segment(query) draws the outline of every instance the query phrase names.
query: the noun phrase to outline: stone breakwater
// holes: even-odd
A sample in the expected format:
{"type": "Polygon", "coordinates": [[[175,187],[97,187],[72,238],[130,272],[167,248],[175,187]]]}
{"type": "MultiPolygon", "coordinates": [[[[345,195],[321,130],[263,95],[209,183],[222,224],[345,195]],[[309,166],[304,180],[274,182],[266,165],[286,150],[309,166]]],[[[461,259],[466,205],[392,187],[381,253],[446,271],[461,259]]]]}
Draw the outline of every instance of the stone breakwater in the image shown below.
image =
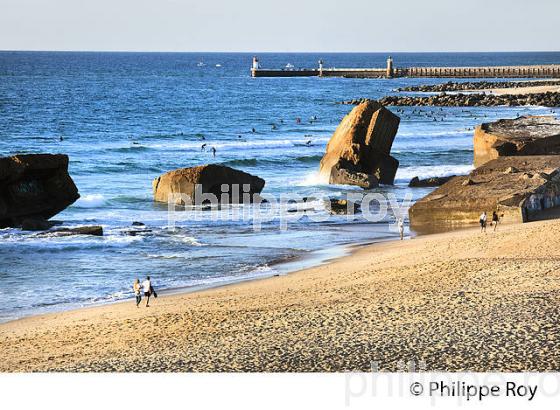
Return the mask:
{"type": "MultiPolygon", "coordinates": [[[[556,92],[547,92],[545,93],[511,95],[509,94],[505,95],[483,94],[478,93],[474,94],[448,94],[444,93],[436,95],[423,97],[407,96],[387,96],[377,101],[385,106],[436,106],[447,107],[500,106],[531,106],[560,107],[560,93],[556,92]]],[[[357,105],[370,100],[366,98],[362,98],[339,102],[338,104],[357,105]]]]}
{"type": "Polygon", "coordinates": [[[469,82],[464,82],[458,83],[450,81],[442,84],[414,86],[399,88],[394,91],[398,92],[449,92],[458,91],[481,90],[490,89],[521,88],[539,86],[551,86],[560,85],[560,80],[545,80],[541,81],[509,81],[497,82],[491,81],[469,82]]]}

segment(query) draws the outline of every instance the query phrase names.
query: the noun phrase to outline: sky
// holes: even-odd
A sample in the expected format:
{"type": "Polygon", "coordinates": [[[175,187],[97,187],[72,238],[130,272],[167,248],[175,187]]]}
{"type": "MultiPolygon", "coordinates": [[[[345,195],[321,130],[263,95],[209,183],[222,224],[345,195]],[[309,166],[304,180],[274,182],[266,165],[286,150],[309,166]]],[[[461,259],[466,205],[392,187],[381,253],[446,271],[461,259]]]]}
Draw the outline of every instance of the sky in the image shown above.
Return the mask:
{"type": "Polygon", "coordinates": [[[560,0],[345,0],[197,0],[0,0],[0,50],[140,51],[314,52],[486,51],[560,51],[560,0]]]}

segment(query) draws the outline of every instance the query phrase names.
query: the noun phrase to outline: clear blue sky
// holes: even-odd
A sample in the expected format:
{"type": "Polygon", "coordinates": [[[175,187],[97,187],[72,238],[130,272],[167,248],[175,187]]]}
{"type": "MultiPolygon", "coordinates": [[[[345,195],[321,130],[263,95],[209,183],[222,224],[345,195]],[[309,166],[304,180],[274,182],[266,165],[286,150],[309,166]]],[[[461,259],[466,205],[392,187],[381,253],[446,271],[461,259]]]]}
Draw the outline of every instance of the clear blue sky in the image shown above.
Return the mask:
{"type": "Polygon", "coordinates": [[[136,51],[393,51],[516,51],[525,50],[560,51],[560,0],[383,0],[277,0],[39,0],[0,0],[0,50],[113,50],[136,51]]]}

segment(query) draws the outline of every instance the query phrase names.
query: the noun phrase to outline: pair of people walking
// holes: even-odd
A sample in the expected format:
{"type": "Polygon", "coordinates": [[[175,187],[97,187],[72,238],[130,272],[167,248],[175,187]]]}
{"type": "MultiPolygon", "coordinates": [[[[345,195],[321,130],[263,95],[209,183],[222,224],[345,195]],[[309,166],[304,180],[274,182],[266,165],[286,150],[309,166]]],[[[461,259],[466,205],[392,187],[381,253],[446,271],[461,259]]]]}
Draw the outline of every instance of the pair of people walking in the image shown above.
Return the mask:
{"type": "Polygon", "coordinates": [[[141,284],[138,278],[134,280],[133,286],[133,290],[135,294],[137,308],[141,302],[142,298],[142,292],[146,298],[146,307],[149,307],[149,301],[151,296],[154,296],[154,298],[157,298],[157,294],[154,289],[152,284],[150,276],[147,276],[145,280],[141,284]]]}
{"type": "MultiPolygon", "coordinates": [[[[487,215],[485,211],[480,215],[479,221],[481,228],[481,232],[486,232],[487,222],[487,215]]],[[[492,230],[496,231],[498,223],[499,223],[500,219],[496,211],[493,211],[492,216],[492,222],[491,222],[495,228],[492,230]]]]}

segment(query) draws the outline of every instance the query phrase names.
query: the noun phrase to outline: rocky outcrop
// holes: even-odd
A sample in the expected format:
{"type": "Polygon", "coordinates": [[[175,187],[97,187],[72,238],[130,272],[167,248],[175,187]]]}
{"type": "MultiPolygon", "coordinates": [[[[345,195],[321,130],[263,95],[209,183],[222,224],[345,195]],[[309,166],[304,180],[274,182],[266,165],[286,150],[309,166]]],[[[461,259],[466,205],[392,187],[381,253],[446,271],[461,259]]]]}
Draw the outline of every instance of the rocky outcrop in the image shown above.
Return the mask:
{"type": "Polygon", "coordinates": [[[452,178],[456,176],[454,175],[450,176],[440,177],[432,177],[424,179],[421,179],[417,176],[411,179],[408,186],[411,187],[433,187],[440,186],[447,182],[452,178]]]}
{"type": "Polygon", "coordinates": [[[479,90],[511,88],[519,88],[539,86],[551,86],[560,85],[560,80],[534,80],[532,81],[487,81],[465,82],[452,82],[450,81],[445,83],[432,85],[422,85],[398,88],[396,92],[449,92],[460,91],[479,90]]]}
{"type": "Polygon", "coordinates": [[[485,123],[476,127],[474,137],[474,160],[475,166],[479,166],[493,159],[503,156],[560,154],[560,122],[552,116],[527,116],[514,119],[504,119],[491,123],[485,123]]]}
{"type": "Polygon", "coordinates": [[[60,154],[26,154],[0,158],[0,228],[7,227],[21,227],[25,220],[27,226],[36,229],[48,228],[46,220],[57,214],[76,201],[79,197],[78,190],[68,172],[68,156],[60,154]]]}
{"type": "Polygon", "coordinates": [[[414,204],[409,211],[410,227],[418,232],[435,232],[477,223],[480,215],[484,210],[490,217],[495,210],[502,218],[502,222],[522,222],[539,219],[545,214],[548,209],[560,206],[560,154],[550,156],[525,156],[503,157],[493,160],[474,170],[467,176],[457,176],[414,204]]]}
{"type": "Polygon", "coordinates": [[[357,202],[350,201],[343,199],[337,199],[329,198],[331,199],[325,200],[325,204],[326,208],[331,214],[340,215],[344,214],[348,214],[352,215],[358,213],[360,210],[360,206],[357,202]]]}
{"type": "Polygon", "coordinates": [[[343,118],[327,145],[326,153],[320,163],[320,173],[329,179],[330,184],[346,184],[355,185],[365,188],[371,188],[380,184],[393,184],[399,161],[389,155],[401,119],[375,101],[368,101],[359,105],[343,118]]]}
{"type": "Polygon", "coordinates": [[[201,205],[210,202],[207,196],[198,196],[205,194],[213,194],[219,201],[224,191],[227,195],[229,203],[237,203],[244,202],[244,194],[249,196],[249,200],[253,199],[255,195],[261,192],[265,184],[264,180],[256,176],[225,166],[213,164],[174,170],[166,173],[157,178],[153,182],[153,193],[155,201],[168,202],[171,197],[176,205],[201,205]],[[222,185],[226,185],[226,189],[222,190],[222,185]],[[199,185],[199,190],[195,189],[199,185]]]}
{"type": "MultiPolygon", "coordinates": [[[[451,107],[516,106],[527,106],[529,105],[551,107],[560,107],[560,92],[546,92],[544,93],[518,94],[506,94],[502,95],[475,93],[461,94],[449,94],[443,93],[431,96],[386,96],[378,101],[385,106],[430,106],[451,107]]],[[[371,100],[364,98],[360,98],[339,102],[340,104],[357,105],[371,100]]]]}

